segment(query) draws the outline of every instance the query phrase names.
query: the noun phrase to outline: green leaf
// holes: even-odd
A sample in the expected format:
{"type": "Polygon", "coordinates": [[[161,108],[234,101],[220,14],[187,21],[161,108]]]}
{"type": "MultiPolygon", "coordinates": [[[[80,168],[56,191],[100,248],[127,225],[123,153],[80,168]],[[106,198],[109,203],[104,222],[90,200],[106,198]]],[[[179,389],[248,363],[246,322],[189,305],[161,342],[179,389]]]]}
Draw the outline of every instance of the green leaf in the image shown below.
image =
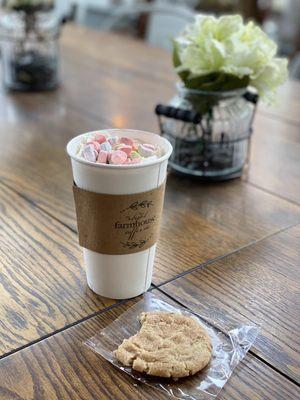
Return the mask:
{"type": "Polygon", "coordinates": [[[180,66],[181,65],[181,61],[179,55],[179,47],[177,42],[173,39],[173,53],[172,58],[174,67],[176,68],[180,66]]]}
{"type": "Polygon", "coordinates": [[[222,73],[210,73],[210,74],[202,76],[190,78],[191,77],[185,77],[184,82],[186,88],[198,90],[211,91],[217,92],[222,91],[226,91],[233,90],[241,88],[246,88],[249,84],[249,77],[247,76],[240,78],[236,76],[228,74],[222,73]]]}
{"type": "MultiPolygon", "coordinates": [[[[180,66],[181,66],[181,60],[179,54],[179,47],[178,43],[174,40],[173,41],[173,54],[172,58],[173,62],[173,66],[176,68],[180,66]]],[[[180,71],[182,72],[177,72],[182,81],[185,82],[189,75],[189,71],[180,71]]]]}

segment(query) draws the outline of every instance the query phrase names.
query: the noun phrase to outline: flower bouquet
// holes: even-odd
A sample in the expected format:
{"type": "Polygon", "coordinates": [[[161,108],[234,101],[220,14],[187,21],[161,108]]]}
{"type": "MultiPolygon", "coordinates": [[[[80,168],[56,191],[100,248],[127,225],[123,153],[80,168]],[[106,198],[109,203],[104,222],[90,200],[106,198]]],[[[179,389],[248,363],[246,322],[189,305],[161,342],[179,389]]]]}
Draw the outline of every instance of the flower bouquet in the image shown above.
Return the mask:
{"type": "Polygon", "coordinates": [[[175,110],[157,114],[175,118],[164,121],[160,118],[162,133],[169,137],[174,147],[173,157],[170,162],[171,167],[179,172],[212,179],[224,179],[240,176],[247,160],[255,106],[258,96],[268,102],[273,101],[276,88],[287,79],[287,60],[276,57],[277,47],[258,26],[251,22],[245,24],[240,15],[216,17],[198,15],[194,23],[188,26],[182,34],[173,40],[173,64],[181,82],[177,86],[179,95],[169,103],[175,110]],[[184,110],[191,112],[191,120],[179,121],[175,111],[184,110]]]}

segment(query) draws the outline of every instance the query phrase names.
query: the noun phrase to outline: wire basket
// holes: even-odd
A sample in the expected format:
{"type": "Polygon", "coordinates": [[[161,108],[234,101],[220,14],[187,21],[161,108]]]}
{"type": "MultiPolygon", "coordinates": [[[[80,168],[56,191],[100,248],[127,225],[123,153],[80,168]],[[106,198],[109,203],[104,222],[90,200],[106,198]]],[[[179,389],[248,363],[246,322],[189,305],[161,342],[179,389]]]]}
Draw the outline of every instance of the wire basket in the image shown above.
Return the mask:
{"type": "Polygon", "coordinates": [[[204,180],[225,180],[240,177],[249,160],[252,125],[258,99],[258,95],[251,92],[240,91],[228,93],[209,94],[209,98],[201,93],[202,102],[194,101],[199,99],[199,93],[188,91],[189,95],[180,96],[173,99],[169,105],[156,105],[155,112],[158,118],[161,135],[167,138],[171,143],[174,149],[169,161],[169,165],[171,169],[181,174],[197,177],[204,180]],[[202,106],[203,114],[199,113],[202,106]]]}

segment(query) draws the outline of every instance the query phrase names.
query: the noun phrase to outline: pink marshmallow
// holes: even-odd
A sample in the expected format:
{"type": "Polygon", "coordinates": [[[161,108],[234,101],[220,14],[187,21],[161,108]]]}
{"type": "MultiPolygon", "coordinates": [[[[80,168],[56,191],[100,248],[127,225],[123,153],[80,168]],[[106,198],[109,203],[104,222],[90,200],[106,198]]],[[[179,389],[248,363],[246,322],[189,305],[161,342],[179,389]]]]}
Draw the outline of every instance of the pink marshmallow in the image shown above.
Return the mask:
{"type": "Polygon", "coordinates": [[[112,145],[110,146],[112,146],[116,145],[118,142],[118,137],[114,136],[115,137],[111,137],[106,140],[112,145]]]}
{"type": "Polygon", "coordinates": [[[114,144],[113,147],[114,150],[119,150],[124,146],[126,146],[122,143],[116,143],[118,144],[114,144]]]}
{"type": "Polygon", "coordinates": [[[101,150],[99,153],[97,160],[97,164],[98,163],[106,164],[108,160],[108,152],[104,150],[101,150]]]}
{"type": "Polygon", "coordinates": [[[124,151],[127,155],[128,156],[129,156],[132,150],[132,146],[128,145],[124,145],[122,143],[118,149],[119,150],[120,150],[124,151]]]}
{"type": "Polygon", "coordinates": [[[143,145],[144,147],[149,149],[150,150],[156,151],[154,150],[156,149],[154,145],[145,143],[143,145]]]}
{"type": "Polygon", "coordinates": [[[106,141],[106,137],[103,134],[97,133],[94,134],[94,139],[92,139],[100,144],[106,141]]]}
{"type": "Polygon", "coordinates": [[[148,147],[143,144],[139,144],[138,149],[139,154],[143,157],[149,157],[155,154],[155,151],[152,149],[148,147]]]}
{"type": "Polygon", "coordinates": [[[131,138],[127,137],[121,137],[119,141],[119,142],[132,147],[134,144],[133,140],[131,138]]]}
{"type": "Polygon", "coordinates": [[[110,164],[116,164],[114,165],[123,164],[125,163],[127,159],[127,155],[124,151],[120,150],[116,150],[111,153],[110,160],[110,164]]]}
{"type": "Polygon", "coordinates": [[[125,163],[126,164],[137,164],[141,162],[143,160],[139,157],[138,157],[131,159],[127,159],[125,163]]]}
{"type": "Polygon", "coordinates": [[[88,140],[87,143],[88,144],[89,144],[93,145],[96,151],[99,152],[100,150],[100,143],[96,141],[92,140],[88,140]]]}

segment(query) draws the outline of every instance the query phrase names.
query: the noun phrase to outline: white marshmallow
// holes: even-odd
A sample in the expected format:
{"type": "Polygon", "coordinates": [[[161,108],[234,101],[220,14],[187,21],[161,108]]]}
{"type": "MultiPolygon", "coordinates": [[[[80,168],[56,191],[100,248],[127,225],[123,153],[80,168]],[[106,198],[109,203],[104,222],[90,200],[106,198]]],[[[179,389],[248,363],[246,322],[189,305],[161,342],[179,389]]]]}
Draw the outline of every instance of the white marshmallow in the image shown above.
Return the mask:
{"type": "Polygon", "coordinates": [[[151,156],[155,155],[155,151],[152,149],[147,147],[142,144],[139,144],[138,147],[138,151],[142,157],[146,157],[147,158],[151,156]]]}
{"type": "Polygon", "coordinates": [[[107,142],[103,142],[100,146],[100,149],[105,151],[110,152],[112,149],[112,147],[110,143],[106,141],[107,142]]]}
{"type": "Polygon", "coordinates": [[[96,151],[94,146],[90,144],[84,146],[82,153],[83,157],[88,161],[92,162],[96,162],[97,157],[98,155],[97,151],[96,151]]]}

